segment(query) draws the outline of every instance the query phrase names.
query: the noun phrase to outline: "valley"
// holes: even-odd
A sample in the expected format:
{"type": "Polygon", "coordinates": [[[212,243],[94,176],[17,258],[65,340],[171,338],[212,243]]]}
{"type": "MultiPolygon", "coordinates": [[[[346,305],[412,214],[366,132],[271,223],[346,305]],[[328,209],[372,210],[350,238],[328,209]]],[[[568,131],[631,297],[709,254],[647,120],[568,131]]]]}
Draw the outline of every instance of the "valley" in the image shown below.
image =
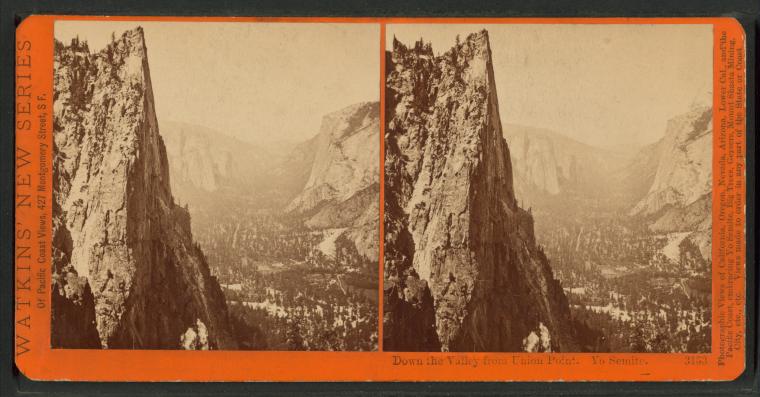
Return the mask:
{"type": "Polygon", "coordinates": [[[241,348],[260,350],[374,350],[377,343],[377,263],[358,254],[352,242],[345,237],[342,229],[311,230],[300,224],[298,220],[279,215],[273,210],[251,210],[249,204],[237,207],[225,206],[223,213],[193,211],[197,238],[225,295],[237,334],[242,341],[241,348]]]}
{"type": "Polygon", "coordinates": [[[711,281],[710,262],[703,259],[698,251],[682,233],[659,234],[649,231],[645,224],[630,219],[618,212],[589,212],[583,215],[567,217],[551,211],[535,211],[537,241],[543,246],[557,276],[562,282],[575,321],[582,324],[581,328],[599,332],[588,332],[584,341],[590,351],[605,352],[709,352],[711,333],[711,281]]]}
{"type": "Polygon", "coordinates": [[[308,141],[290,144],[284,143],[259,147],[202,127],[168,122],[164,131],[173,179],[172,183],[178,201],[188,209],[197,243],[205,255],[212,273],[219,282],[229,309],[233,330],[241,349],[259,350],[371,351],[377,349],[378,309],[377,211],[378,189],[377,159],[367,142],[378,146],[377,103],[362,103],[325,116],[320,132],[308,141]]]}
{"type": "Polygon", "coordinates": [[[525,135],[523,131],[537,131],[526,127],[513,126],[505,135],[513,150],[523,150],[515,154],[516,188],[520,202],[528,203],[535,220],[536,239],[545,252],[557,277],[561,281],[585,350],[603,352],[709,352],[711,341],[711,246],[709,149],[711,131],[709,106],[695,106],[687,112],[672,119],[661,141],[623,155],[580,143],[550,131],[525,135]],[[528,155],[530,147],[541,154],[537,159],[528,155]]]}

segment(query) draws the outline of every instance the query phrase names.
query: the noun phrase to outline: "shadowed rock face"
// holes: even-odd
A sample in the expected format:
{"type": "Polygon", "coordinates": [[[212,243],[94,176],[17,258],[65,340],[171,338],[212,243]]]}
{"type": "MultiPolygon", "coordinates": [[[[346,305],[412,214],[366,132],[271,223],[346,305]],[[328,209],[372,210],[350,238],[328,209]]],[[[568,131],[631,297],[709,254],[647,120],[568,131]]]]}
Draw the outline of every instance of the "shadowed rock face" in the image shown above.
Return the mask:
{"type": "Polygon", "coordinates": [[[55,142],[53,228],[53,347],[151,348],[164,349],[187,347],[222,349],[234,348],[235,344],[230,335],[226,305],[218,282],[211,276],[204,255],[193,241],[188,213],[175,204],[171,193],[166,151],[157,126],[145,41],[142,28],[126,32],[98,53],[91,54],[85,44],[74,42],[69,46],[56,42],[55,63],[54,138],[55,142]],[[199,340],[189,340],[193,334],[199,340]]]}
{"type": "Polygon", "coordinates": [[[510,153],[502,133],[487,31],[482,31],[468,37],[445,54],[435,57],[429,45],[419,42],[411,49],[395,40],[386,60],[385,237],[384,349],[400,351],[570,351],[576,349],[568,305],[560,284],[554,278],[547,259],[535,242],[532,215],[518,207],[514,194],[510,153]]]}

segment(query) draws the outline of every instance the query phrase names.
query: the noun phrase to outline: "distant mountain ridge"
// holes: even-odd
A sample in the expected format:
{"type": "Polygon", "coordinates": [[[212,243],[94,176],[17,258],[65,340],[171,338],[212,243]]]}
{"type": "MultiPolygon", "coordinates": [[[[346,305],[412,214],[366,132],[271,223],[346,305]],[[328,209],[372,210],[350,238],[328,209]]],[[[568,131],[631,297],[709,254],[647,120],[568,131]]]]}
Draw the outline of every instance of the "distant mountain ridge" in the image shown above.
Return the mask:
{"type": "Polygon", "coordinates": [[[553,131],[511,124],[504,124],[504,136],[510,146],[513,161],[515,192],[523,205],[545,209],[547,203],[556,210],[562,207],[561,203],[572,197],[598,206],[605,202],[606,208],[621,211],[631,219],[644,221],[654,233],[691,232],[689,239],[698,246],[704,258],[709,258],[711,236],[712,144],[712,110],[710,105],[695,102],[688,111],[669,120],[663,138],[628,154],[584,144],[553,131]]]}
{"type": "Polygon", "coordinates": [[[201,126],[175,122],[162,122],[161,125],[171,165],[174,185],[189,184],[208,192],[212,192],[227,184],[238,182],[243,176],[243,171],[254,171],[256,164],[262,162],[255,157],[262,157],[254,149],[252,145],[201,126]],[[246,168],[238,161],[248,155],[254,156],[246,168]]]}
{"type": "Polygon", "coordinates": [[[596,147],[583,143],[561,134],[550,130],[513,124],[503,124],[503,134],[509,145],[512,154],[515,180],[515,189],[522,202],[529,205],[537,195],[557,196],[567,194],[579,194],[591,196],[601,196],[611,193],[616,186],[615,172],[624,167],[627,161],[633,156],[633,151],[629,154],[596,147]]]}
{"type": "Polygon", "coordinates": [[[299,176],[299,170],[309,166],[309,150],[314,151],[307,146],[305,154],[297,152],[303,144],[297,145],[286,143],[270,143],[265,147],[247,142],[203,126],[171,121],[163,121],[161,126],[167,149],[172,176],[172,188],[178,192],[178,196],[191,204],[197,204],[196,196],[207,196],[217,194],[238,194],[268,205],[278,201],[285,201],[294,195],[304,181],[303,175],[299,176]],[[269,192],[268,196],[261,193],[269,192]]]}
{"type": "Polygon", "coordinates": [[[280,210],[292,217],[301,218],[306,226],[313,229],[348,228],[347,235],[354,242],[360,252],[369,258],[377,257],[378,241],[376,234],[377,227],[379,184],[379,102],[362,102],[336,111],[324,116],[318,134],[302,143],[259,146],[223,134],[205,127],[175,122],[162,123],[172,175],[172,185],[181,201],[189,204],[191,208],[216,205],[210,197],[232,198],[244,206],[280,210]]]}

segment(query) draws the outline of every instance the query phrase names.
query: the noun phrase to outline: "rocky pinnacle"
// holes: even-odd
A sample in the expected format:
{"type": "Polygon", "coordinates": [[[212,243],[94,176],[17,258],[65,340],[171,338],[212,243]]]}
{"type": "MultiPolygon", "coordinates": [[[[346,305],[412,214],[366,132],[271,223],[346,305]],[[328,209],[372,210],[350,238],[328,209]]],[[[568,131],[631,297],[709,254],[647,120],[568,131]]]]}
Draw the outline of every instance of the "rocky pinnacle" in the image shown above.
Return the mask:
{"type": "Polygon", "coordinates": [[[532,214],[518,207],[514,192],[510,153],[502,133],[488,34],[485,30],[468,36],[444,54],[435,56],[430,45],[420,41],[412,49],[393,39],[393,49],[386,54],[385,243],[384,350],[408,351],[569,351],[577,349],[567,300],[542,250],[535,242],[532,214]]]}
{"type": "Polygon", "coordinates": [[[92,54],[86,44],[75,39],[70,45],[55,42],[55,74],[54,127],[55,131],[54,196],[53,298],[52,341],[54,347],[151,348],[161,349],[182,348],[223,349],[236,347],[230,332],[226,305],[219,284],[211,275],[202,251],[193,241],[188,212],[175,204],[171,191],[166,152],[156,119],[146,45],[142,29],[136,28],[116,37],[101,51],[92,54]]]}

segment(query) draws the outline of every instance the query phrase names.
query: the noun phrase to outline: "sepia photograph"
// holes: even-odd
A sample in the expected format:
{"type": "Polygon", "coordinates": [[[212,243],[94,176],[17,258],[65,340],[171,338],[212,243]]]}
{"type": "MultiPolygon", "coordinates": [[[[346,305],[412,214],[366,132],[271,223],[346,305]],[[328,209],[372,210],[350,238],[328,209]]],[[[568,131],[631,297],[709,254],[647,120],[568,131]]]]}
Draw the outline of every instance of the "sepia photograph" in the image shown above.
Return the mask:
{"type": "Polygon", "coordinates": [[[57,21],[54,41],[52,348],[322,351],[377,351],[381,309],[383,351],[710,353],[712,323],[712,122],[713,34],[711,25],[501,24],[387,24],[385,70],[381,71],[378,24],[113,21],[57,21]],[[383,208],[383,292],[379,288],[380,204],[383,208]],[[384,159],[380,160],[380,111],[384,112],[384,159]],[[384,75],[384,110],[380,101],[380,77],[384,75]]]}
{"type": "Polygon", "coordinates": [[[719,383],[744,378],[752,363],[750,298],[755,275],[747,265],[751,207],[752,125],[752,26],[745,19],[707,14],[550,17],[545,12],[522,18],[513,14],[431,13],[363,14],[256,12],[222,14],[34,14],[16,20],[14,40],[13,141],[13,251],[13,363],[16,375],[31,381],[201,383],[429,383],[676,382],[719,383]]]}
{"type": "Polygon", "coordinates": [[[56,21],[54,47],[52,348],[127,349],[371,351],[378,349],[379,300],[380,32],[378,24],[326,23],[119,21],[56,21]]]}
{"type": "Polygon", "coordinates": [[[712,333],[712,171],[713,29],[712,25],[585,24],[388,24],[386,27],[385,90],[383,349],[389,351],[710,353],[712,333]]]}

